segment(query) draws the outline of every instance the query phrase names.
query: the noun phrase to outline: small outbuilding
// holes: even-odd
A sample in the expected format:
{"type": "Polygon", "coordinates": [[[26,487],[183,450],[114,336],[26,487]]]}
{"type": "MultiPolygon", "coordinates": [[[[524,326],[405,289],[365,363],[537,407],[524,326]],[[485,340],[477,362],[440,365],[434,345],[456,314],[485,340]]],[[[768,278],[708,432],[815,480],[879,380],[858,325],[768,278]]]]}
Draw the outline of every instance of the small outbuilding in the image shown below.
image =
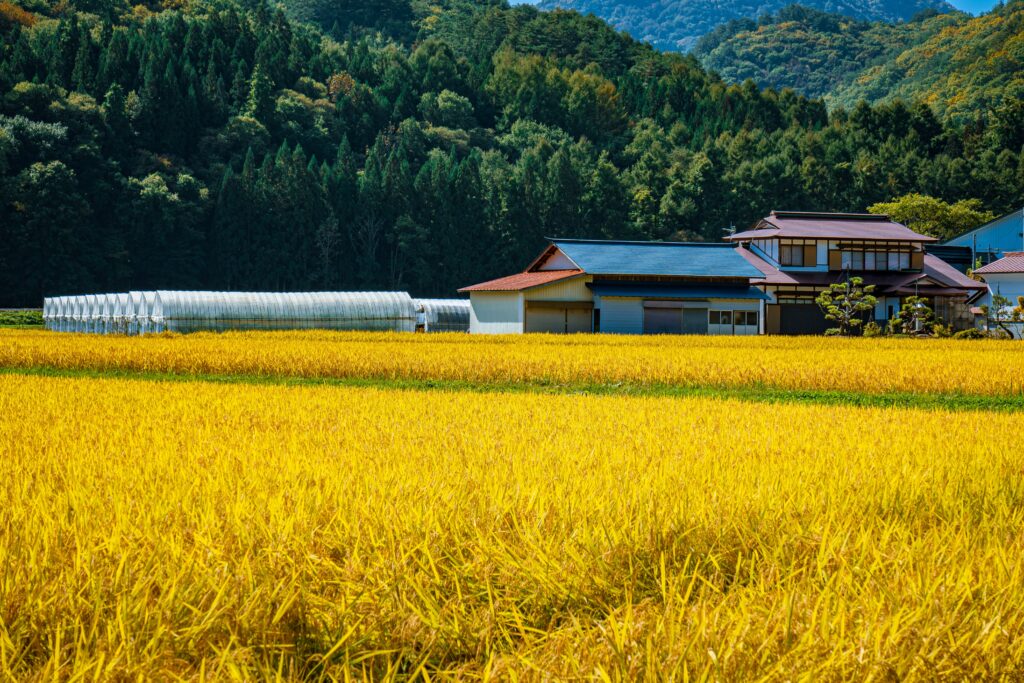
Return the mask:
{"type": "MultiPolygon", "coordinates": [[[[989,289],[981,303],[991,306],[993,301],[993,296],[1002,296],[1009,300],[1011,309],[1017,306],[1019,297],[1024,297],[1024,250],[1014,252],[1006,252],[1003,257],[974,271],[974,274],[982,278],[989,289]]],[[[1015,337],[1020,338],[1024,335],[1024,325],[1017,323],[1009,325],[1015,337]]]]}
{"type": "Polygon", "coordinates": [[[986,265],[1012,253],[1018,252],[1024,248],[1024,208],[1007,214],[945,242],[943,247],[958,247],[970,249],[971,265],[978,261],[986,265]]]}
{"type": "Polygon", "coordinates": [[[753,335],[761,332],[765,294],[751,283],[764,277],[729,244],[552,239],[549,245],[523,272],[460,289],[470,295],[471,305],[470,332],[490,334],[536,332],[551,333],[690,334],[753,335]]]}

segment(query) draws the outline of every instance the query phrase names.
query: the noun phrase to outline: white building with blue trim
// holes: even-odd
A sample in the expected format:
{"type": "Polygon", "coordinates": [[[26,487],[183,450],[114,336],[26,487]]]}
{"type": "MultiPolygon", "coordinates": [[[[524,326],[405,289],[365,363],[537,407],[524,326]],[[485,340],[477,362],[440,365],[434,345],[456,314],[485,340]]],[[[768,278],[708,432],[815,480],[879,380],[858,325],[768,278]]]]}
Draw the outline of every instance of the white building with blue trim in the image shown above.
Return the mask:
{"type": "Polygon", "coordinates": [[[981,226],[945,242],[943,246],[967,248],[971,250],[972,264],[980,261],[983,266],[1004,257],[1007,253],[1024,251],[1024,207],[1022,209],[1000,217],[981,226]]]}

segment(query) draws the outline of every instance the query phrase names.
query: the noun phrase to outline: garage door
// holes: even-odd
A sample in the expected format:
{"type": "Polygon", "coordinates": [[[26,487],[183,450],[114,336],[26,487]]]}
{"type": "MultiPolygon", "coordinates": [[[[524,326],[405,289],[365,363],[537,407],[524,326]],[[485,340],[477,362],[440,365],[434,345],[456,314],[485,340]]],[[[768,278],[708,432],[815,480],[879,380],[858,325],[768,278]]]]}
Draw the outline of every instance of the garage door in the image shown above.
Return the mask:
{"type": "Polygon", "coordinates": [[[592,331],[592,309],[579,307],[556,307],[548,305],[540,306],[527,304],[525,331],[529,333],[553,333],[557,334],[574,333],[588,333],[592,331]]]}
{"type": "Polygon", "coordinates": [[[526,321],[526,331],[537,333],[565,333],[566,329],[566,309],[542,308],[527,310],[526,321]]]}
{"type": "Polygon", "coordinates": [[[818,306],[813,304],[780,304],[779,309],[779,333],[787,335],[820,335],[834,325],[826,319],[818,306]]]}
{"type": "Polygon", "coordinates": [[[708,334],[708,309],[704,308],[688,308],[683,310],[683,334],[697,334],[704,335],[708,334]]]}
{"type": "Polygon", "coordinates": [[[682,308],[644,307],[644,334],[682,334],[683,328],[682,308]]]}
{"type": "Polygon", "coordinates": [[[566,314],[566,332],[571,334],[576,333],[587,333],[592,332],[592,310],[584,309],[567,309],[566,314]]]}

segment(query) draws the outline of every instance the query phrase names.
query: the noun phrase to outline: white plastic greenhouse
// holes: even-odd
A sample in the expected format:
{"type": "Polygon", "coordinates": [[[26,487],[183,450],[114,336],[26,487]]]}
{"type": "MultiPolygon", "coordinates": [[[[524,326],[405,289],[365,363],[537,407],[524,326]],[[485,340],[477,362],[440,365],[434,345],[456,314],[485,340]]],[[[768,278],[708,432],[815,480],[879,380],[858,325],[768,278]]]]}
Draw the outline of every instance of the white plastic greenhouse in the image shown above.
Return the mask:
{"type": "Polygon", "coordinates": [[[468,332],[470,325],[470,301],[466,299],[415,299],[418,313],[417,326],[425,332],[468,332]]]}
{"type": "MultiPolygon", "coordinates": [[[[422,302],[415,302],[406,292],[346,292],[276,293],[178,291],[134,291],[125,293],[54,297],[44,299],[44,320],[49,330],[106,334],[140,334],[165,331],[180,332],[242,330],[327,329],[346,330],[415,331],[422,302]]],[[[435,326],[453,318],[453,314],[439,313],[432,320],[435,326]]],[[[468,328],[468,302],[465,316],[468,328]]]]}

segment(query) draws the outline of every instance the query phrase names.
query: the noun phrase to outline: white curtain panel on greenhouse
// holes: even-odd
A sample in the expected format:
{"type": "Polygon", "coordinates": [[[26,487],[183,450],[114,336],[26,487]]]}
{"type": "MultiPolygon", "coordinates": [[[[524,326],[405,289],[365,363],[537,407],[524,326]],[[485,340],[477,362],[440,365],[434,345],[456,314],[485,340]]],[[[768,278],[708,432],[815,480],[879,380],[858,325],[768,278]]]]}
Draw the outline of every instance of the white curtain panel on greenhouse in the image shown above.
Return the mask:
{"type": "Polygon", "coordinates": [[[466,299],[415,299],[419,315],[419,320],[425,332],[468,332],[470,323],[470,301],[466,299]]]}
{"type": "Polygon", "coordinates": [[[315,329],[415,331],[416,307],[411,297],[405,292],[346,292],[278,293],[160,291],[155,296],[151,315],[155,332],[165,330],[184,333],[198,331],[315,329]]]}
{"type": "Polygon", "coordinates": [[[430,331],[468,331],[469,302],[465,300],[413,300],[406,292],[331,292],[285,293],[188,291],[167,291],[161,290],[44,298],[44,320],[49,330],[103,334],[142,334],[171,331],[184,333],[198,331],[317,329],[415,332],[418,319],[430,331]]]}
{"type": "Polygon", "coordinates": [[[136,313],[138,324],[138,334],[145,334],[159,330],[155,329],[152,315],[154,303],[156,299],[157,292],[153,291],[142,291],[139,306],[136,313]]]}

